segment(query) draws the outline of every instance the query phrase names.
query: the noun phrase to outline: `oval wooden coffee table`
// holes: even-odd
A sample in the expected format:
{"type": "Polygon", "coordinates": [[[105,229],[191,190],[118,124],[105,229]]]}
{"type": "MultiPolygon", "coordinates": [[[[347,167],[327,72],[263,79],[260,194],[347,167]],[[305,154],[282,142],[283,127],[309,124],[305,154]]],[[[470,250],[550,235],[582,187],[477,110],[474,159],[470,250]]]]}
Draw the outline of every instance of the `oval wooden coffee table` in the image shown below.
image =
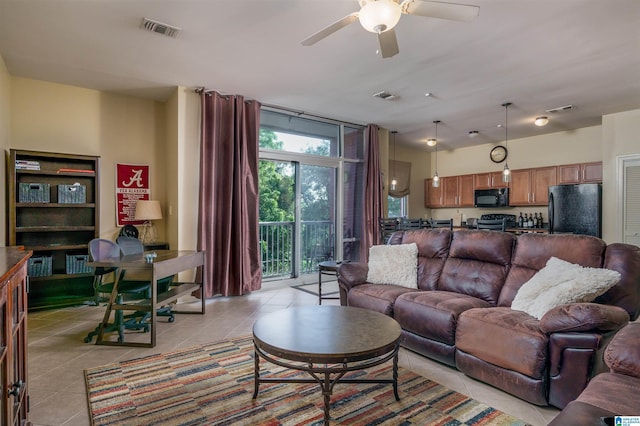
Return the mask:
{"type": "Polygon", "coordinates": [[[260,383],[319,383],[324,399],[324,423],[328,425],[331,393],[336,383],[393,383],[394,397],[399,400],[397,384],[398,368],[398,355],[401,332],[400,326],[394,319],[379,313],[359,308],[327,305],[290,308],[265,315],[254,322],[253,335],[255,351],[254,386],[253,398],[257,398],[260,383]],[[260,377],[260,358],[283,367],[307,372],[312,377],[305,379],[260,377]],[[344,378],[346,373],[379,365],[393,358],[393,373],[391,379],[358,379],[344,378]]]}

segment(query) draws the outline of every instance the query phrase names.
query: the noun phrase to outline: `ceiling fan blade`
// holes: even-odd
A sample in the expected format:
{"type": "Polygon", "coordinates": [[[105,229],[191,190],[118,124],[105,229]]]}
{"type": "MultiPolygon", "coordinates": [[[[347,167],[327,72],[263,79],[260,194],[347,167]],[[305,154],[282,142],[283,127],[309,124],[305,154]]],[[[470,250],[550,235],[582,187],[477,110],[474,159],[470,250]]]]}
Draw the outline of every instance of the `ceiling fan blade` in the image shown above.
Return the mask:
{"type": "Polygon", "coordinates": [[[301,44],[305,46],[309,46],[314,44],[326,37],[330,35],[353,22],[358,19],[359,12],[354,12],[333,23],[321,30],[303,40],[301,44]]]}
{"type": "Polygon", "coordinates": [[[403,12],[408,14],[427,17],[469,22],[476,18],[479,14],[480,9],[478,6],[462,4],[438,2],[439,1],[405,0],[401,5],[403,12]]]}
{"type": "Polygon", "coordinates": [[[399,49],[396,36],[394,29],[389,30],[378,34],[379,43],[381,56],[384,58],[388,58],[393,56],[399,53],[399,49]]]}

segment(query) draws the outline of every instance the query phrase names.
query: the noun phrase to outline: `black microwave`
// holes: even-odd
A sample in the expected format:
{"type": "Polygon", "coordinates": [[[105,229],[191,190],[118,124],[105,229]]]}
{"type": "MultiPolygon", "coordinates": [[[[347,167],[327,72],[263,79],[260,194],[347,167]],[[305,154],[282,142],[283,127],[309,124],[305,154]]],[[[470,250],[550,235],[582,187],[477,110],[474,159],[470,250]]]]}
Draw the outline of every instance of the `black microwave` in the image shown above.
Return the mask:
{"type": "Polygon", "coordinates": [[[475,190],[474,195],[474,203],[475,207],[485,208],[500,207],[509,207],[509,188],[495,188],[493,189],[489,189],[475,190]]]}

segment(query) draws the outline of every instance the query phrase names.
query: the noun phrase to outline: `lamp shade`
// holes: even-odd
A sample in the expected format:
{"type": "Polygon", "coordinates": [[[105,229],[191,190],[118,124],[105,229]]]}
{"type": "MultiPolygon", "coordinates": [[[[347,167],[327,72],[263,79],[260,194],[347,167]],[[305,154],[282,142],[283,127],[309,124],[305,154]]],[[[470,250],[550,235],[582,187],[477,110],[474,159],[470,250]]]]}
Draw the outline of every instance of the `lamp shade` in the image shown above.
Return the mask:
{"type": "Polygon", "coordinates": [[[162,213],[161,209],[160,202],[156,200],[138,200],[136,204],[135,217],[134,215],[135,220],[157,220],[162,219],[162,213]]]}

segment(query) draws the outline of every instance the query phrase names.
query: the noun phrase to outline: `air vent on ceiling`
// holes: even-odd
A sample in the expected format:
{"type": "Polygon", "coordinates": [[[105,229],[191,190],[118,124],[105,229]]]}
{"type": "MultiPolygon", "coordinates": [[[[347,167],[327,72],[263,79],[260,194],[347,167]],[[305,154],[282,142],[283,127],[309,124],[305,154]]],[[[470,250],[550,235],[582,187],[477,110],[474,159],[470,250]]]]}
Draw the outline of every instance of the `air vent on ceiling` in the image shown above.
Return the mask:
{"type": "Polygon", "coordinates": [[[384,100],[392,100],[397,98],[397,96],[392,94],[385,91],[379,91],[381,92],[374,93],[373,96],[376,97],[380,98],[384,100]]]}
{"type": "Polygon", "coordinates": [[[574,109],[574,106],[570,104],[571,105],[567,105],[559,107],[546,110],[547,113],[553,113],[570,110],[574,109]]]}
{"type": "Polygon", "coordinates": [[[164,35],[169,37],[176,38],[182,30],[180,27],[173,26],[156,21],[147,18],[143,18],[140,26],[142,29],[164,35]]]}

